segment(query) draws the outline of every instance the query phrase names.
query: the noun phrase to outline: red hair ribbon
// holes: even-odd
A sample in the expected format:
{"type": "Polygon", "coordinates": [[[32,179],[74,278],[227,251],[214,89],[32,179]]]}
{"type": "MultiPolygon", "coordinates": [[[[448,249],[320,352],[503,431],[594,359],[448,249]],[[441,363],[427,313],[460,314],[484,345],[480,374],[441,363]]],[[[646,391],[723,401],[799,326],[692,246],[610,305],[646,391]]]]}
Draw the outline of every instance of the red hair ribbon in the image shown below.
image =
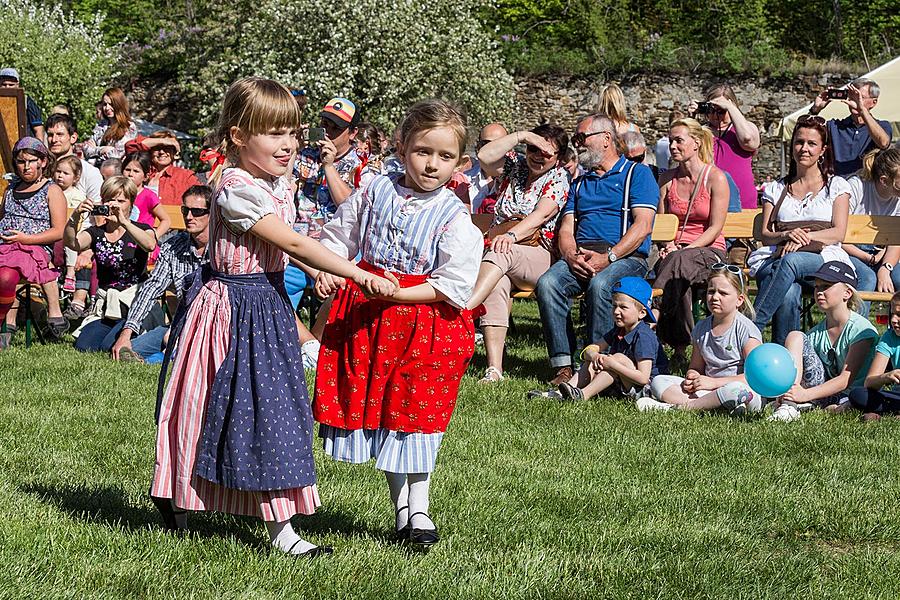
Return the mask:
{"type": "Polygon", "coordinates": [[[210,169],[211,173],[215,172],[225,161],[225,156],[217,150],[208,148],[201,150],[199,157],[200,161],[207,163],[211,161],[214,161],[210,169]]]}

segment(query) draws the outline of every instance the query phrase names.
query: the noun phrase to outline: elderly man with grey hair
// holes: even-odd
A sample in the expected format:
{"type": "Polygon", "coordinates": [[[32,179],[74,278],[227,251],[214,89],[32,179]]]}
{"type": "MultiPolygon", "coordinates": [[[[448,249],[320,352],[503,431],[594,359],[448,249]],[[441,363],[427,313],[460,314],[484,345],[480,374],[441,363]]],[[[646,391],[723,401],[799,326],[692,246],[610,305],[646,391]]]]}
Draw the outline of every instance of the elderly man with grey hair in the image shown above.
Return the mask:
{"type": "Polygon", "coordinates": [[[579,161],[585,173],[573,181],[558,224],[557,241],[560,258],[539,279],[535,289],[551,366],[556,372],[550,384],[555,385],[572,377],[572,353],[575,347],[571,309],[572,299],[583,293],[589,341],[596,342],[613,329],[612,306],[612,289],[618,281],[627,276],[645,277],[648,267],[646,259],[650,250],[652,229],[659,198],[659,187],[649,168],[630,161],[619,153],[619,141],[614,122],[604,115],[592,115],[580,119],[571,142],[579,152],[579,161]]]}
{"type": "MultiPolygon", "coordinates": [[[[887,149],[891,142],[891,127],[888,121],[875,119],[870,112],[878,103],[880,92],[878,84],[871,79],[857,78],[847,88],[847,98],[839,100],[848,106],[851,115],[843,119],[831,119],[827,124],[834,157],[835,174],[842,176],[852,175],[861,168],[863,156],[873,149],[887,149]]],[[[830,94],[831,90],[825,90],[816,97],[810,112],[815,115],[825,108],[831,100],[830,94]]]]}
{"type": "Polygon", "coordinates": [[[625,153],[625,157],[629,160],[648,166],[653,174],[654,178],[658,180],[659,174],[659,170],[656,165],[650,164],[646,162],[646,142],[644,137],[640,132],[634,131],[629,131],[621,134],[621,138],[625,153]]]}

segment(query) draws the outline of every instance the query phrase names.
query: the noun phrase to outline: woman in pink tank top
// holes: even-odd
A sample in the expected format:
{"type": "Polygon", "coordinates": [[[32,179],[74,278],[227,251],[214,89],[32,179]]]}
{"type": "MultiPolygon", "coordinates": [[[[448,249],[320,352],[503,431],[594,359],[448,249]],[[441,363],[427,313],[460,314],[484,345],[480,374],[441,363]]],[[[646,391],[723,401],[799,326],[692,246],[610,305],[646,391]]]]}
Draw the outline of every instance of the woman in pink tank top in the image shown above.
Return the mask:
{"type": "Polygon", "coordinates": [[[698,111],[696,103],[692,104],[691,110],[693,114],[706,114],[709,126],[714,135],[714,165],[729,173],[740,191],[741,205],[742,209],[756,209],[759,205],[752,169],[752,160],[760,146],[760,135],[759,128],[741,113],[736,97],[731,87],[726,84],[716,84],[706,90],[706,106],[704,111],[698,111]]]}
{"type": "Polygon", "coordinates": [[[656,333],[661,341],[674,347],[675,353],[669,366],[686,365],[685,349],[691,342],[691,334],[694,326],[692,288],[708,279],[710,266],[725,261],[725,241],[722,233],[729,202],[729,185],[723,172],[712,164],[713,134],[693,119],[687,118],[672,122],[669,132],[670,148],[676,168],[661,176],[659,212],[678,216],[678,229],[674,240],[660,249],[654,286],[664,291],[658,306],[660,314],[656,333]]]}

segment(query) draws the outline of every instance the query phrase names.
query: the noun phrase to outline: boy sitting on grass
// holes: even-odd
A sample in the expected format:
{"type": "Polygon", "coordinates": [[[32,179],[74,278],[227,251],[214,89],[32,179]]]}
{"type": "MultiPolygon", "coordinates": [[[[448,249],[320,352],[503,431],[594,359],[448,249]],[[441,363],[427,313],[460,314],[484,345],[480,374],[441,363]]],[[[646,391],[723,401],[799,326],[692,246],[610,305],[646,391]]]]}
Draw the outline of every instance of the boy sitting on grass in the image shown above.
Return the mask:
{"type": "Polygon", "coordinates": [[[588,399],[610,388],[609,395],[629,397],[636,399],[642,396],[652,377],[667,370],[667,359],[655,333],[645,321],[656,322],[650,308],[652,291],[650,285],[640,277],[625,277],[613,286],[612,309],[615,328],[609,332],[599,341],[586,347],[582,354],[584,361],[578,372],[567,382],[560,383],[558,390],[546,392],[529,392],[530,397],[551,397],[572,400],[588,399]]]}

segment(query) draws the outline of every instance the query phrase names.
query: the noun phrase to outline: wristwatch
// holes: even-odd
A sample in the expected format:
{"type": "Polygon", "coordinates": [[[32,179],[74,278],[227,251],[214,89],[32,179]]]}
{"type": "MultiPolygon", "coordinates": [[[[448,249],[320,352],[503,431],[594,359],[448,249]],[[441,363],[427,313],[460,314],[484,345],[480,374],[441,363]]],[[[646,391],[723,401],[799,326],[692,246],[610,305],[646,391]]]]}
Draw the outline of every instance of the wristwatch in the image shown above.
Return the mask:
{"type": "Polygon", "coordinates": [[[607,254],[609,263],[614,263],[618,258],[616,254],[610,249],[607,254]]]}
{"type": "Polygon", "coordinates": [[[892,272],[895,266],[889,263],[883,263],[881,266],[885,268],[888,272],[892,272]]]}
{"type": "Polygon", "coordinates": [[[516,241],[517,243],[517,237],[515,233],[511,230],[508,231],[504,233],[512,238],[515,243],[516,241]]]}

